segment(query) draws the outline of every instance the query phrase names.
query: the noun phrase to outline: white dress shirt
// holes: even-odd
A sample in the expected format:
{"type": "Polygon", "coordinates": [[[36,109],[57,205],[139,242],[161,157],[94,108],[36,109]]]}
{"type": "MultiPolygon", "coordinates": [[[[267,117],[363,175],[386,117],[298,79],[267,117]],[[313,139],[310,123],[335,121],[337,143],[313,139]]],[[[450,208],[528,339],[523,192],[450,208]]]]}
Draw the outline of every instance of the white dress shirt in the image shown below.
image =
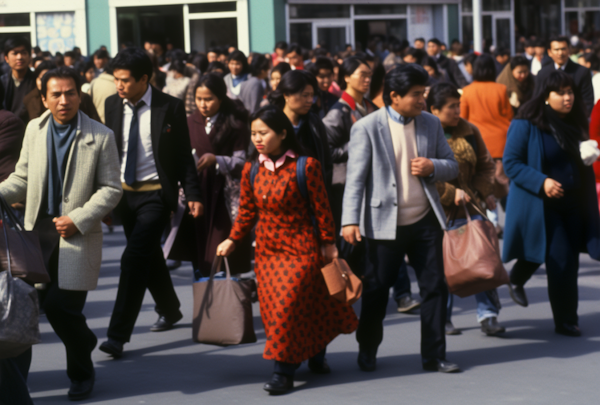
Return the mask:
{"type": "Polygon", "coordinates": [[[565,64],[561,66],[556,63],[553,65],[555,65],[555,69],[558,70],[560,69],[561,70],[565,71],[567,64],[566,62],[565,64]]]}
{"type": "MultiPolygon", "coordinates": [[[[136,181],[144,181],[159,180],[153,153],[151,134],[151,113],[152,87],[149,85],[146,92],[139,102],[143,101],[144,105],[138,110],[139,136],[137,150],[137,158],[136,181]]],[[[121,181],[126,182],[124,177],[127,160],[127,155],[130,127],[133,114],[133,106],[127,99],[123,99],[123,127],[122,136],[123,142],[121,170],[121,181]]]]}
{"type": "Polygon", "coordinates": [[[210,134],[211,131],[214,126],[219,115],[219,113],[217,113],[211,117],[206,117],[205,121],[205,131],[207,135],[210,134]]]}

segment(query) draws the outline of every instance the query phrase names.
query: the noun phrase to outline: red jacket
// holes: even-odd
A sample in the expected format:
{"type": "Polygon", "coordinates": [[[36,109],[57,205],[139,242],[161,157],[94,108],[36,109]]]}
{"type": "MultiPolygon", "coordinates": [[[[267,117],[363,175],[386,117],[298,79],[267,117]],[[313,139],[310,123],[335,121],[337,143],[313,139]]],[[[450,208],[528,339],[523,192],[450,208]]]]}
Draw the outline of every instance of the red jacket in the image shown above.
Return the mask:
{"type": "MultiPolygon", "coordinates": [[[[589,129],[590,140],[596,140],[600,144],[600,102],[596,103],[592,111],[590,124],[589,129]]],[[[600,183],[600,161],[596,161],[593,166],[597,183],[600,183]]]]}

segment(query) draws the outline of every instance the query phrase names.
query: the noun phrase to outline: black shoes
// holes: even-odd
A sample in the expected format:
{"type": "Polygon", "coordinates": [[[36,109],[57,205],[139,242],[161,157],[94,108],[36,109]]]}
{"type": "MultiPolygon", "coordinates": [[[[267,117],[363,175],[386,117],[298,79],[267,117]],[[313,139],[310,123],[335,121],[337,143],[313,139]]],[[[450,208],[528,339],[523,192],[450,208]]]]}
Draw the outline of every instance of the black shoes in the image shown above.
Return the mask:
{"type": "Polygon", "coordinates": [[[118,358],[122,357],[124,343],[113,339],[108,337],[108,340],[102,343],[99,348],[101,351],[106,353],[110,355],[114,358],[118,358]]]}
{"type": "Polygon", "coordinates": [[[505,328],[499,324],[496,317],[492,317],[484,319],[481,323],[481,328],[482,332],[489,336],[495,336],[501,333],[505,333],[505,328]]]}
{"type": "Polygon", "coordinates": [[[90,379],[82,381],[72,381],[71,386],[68,392],[68,399],[72,401],[78,401],[88,399],[91,395],[94,386],[95,380],[95,373],[94,371],[90,379]]]}
{"type": "Polygon", "coordinates": [[[375,371],[376,367],[376,355],[377,349],[359,349],[359,352],[357,361],[359,366],[362,371],[369,372],[375,371]]]}
{"type": "Polygon", "coordinates": [[[273,373],[271,380],[264,385],[263,389],[273,395],[279,395],[284,394],[288,392],[294,388],[293,378],[289,376],[283,374],[273,373]]]}
{"type": "Polygon", "coordinates": [[[580,337],[582,333],[581,332],[580,328],[576,325],[575,325],[564,323],[564,324],[556,326],[555,328],[555,332],[562,335],[574,337],[580,337]]]}
{"type": "Polygon", "coordinates": [[[528,300],[524,290],[523,286],[512,285],[514,284],[510,283],[508,285],[511,298],[512,298],[515,303],[523,307],[527,307],[528,305],[528,300]]]}
{"type": "Polygon", "coordinates": [[[436,371],[444,373],[455,373],[461,371],[458,365],[449,362],[445,360],[435,359],[423,363],[423,369],[426,371],[436,371]]]}
{"type": "Polygon", "coordinates": [[[308,362],[308,366],[311,372],[312,372],[316,374],[327,374],[331,373],[331,370],[326,359],[325,359],[321,362],[316,361],[311,358],[308,362]]]}
{"type": "Polygon", "coordinates": [[[448,335],[461,335],[462,333],[459,329],[455,328],[451,321],[447,321],[445,325],[445,334],[448,335]]]}
{"type": "Polygon", "coordinates": [[[175,323],[182,319],[183,316],[180,312],[177,317],[171,320],[168,319],[164,316],[159,316],[159,317],[155,324],[151,326],[150,331],[155,332],[159,332],[168,330],[172,329],[175,323]]]}
{"type": "Polygon", "coordinates": [[[398,306],[397,311],[401,313],[406,313],[411,311],[419,307],[421,304],[419,301],[415,300],[410,296],[408,296],[401,298],[398,302],[398,306]]]}

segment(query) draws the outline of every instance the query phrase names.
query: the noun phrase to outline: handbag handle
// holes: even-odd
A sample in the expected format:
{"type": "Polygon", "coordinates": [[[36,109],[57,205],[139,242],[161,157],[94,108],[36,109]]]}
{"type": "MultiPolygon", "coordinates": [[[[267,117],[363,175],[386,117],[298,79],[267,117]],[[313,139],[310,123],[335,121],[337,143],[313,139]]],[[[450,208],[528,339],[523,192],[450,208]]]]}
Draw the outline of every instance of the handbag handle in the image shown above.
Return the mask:
{"type": "Polygon", "coordinates": [[[24,227],[23,222],[18,218],[16,216],[2,195],[0,195],[0,209],[2,216],[3,221],[5,218],[9,219],[13,226],[19,231],[23,231],[24,227]]]}
{"type": "Polygon", "coordinates": [[[228,263],[227,257],[221,256],[216,256],[215,260],[213,262],[209,281],[213,281],[214,277],[215,277],[216,273],[220,271],[223,261],[225,262],[226,274],[226,279],[229,280],[231,279],[231,275],[230,270],[228,263]]]}

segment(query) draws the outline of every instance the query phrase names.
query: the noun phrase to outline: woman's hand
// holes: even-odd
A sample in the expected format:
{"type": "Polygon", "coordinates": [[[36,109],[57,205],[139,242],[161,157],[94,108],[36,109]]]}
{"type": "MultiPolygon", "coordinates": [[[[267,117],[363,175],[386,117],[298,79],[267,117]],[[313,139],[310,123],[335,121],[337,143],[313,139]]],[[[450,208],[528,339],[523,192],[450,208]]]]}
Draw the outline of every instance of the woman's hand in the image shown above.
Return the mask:
{"type": "Polygon", "coordinates": [[[206,153],[202,155],[198,161],[197,166],[197,171],[199,172],[206,168],[214,166],[217,162],[216,157],[214,154],[210,153],[206,153]]]}
{"type": "Polygon", "coordinates": [[[235,244],[232,240],[228,239],[227,239],[221,243],[217,248],[217,253],[216,251],[217,256],[224,256],[226,257],[230,255],[235,249],[235,244]]]}
{"type": "Polygon", "coordinates": [[[562,184],[550,178],[546,178],[543,185],[545,193],[549,198],[560,198],[564,196],[564,191],[562,188],[562,184]]]}
{"type": "Polygon", "coordinates": [[[455,205],[460,206],[463,202],[463,198],[465,202],[469,202],[471,201],[471,197],[466,193],[462,189],[456,188],[455,195],[455,205]]]}
{"type": "Polygon", "coordinates": [[[486,206],[488,210],[493,211],[496,209],[496,200],[493,194],[490,194],[486,199],[486,206]]]}
{"type": "Polygon", "coordinates": [[[322,246],[321,251],[322,249],[322,254],[325,261],[325,265],[331,262],[338,257],[338,250],[334,242],[333,244],[329,244],[322,246]]]}

